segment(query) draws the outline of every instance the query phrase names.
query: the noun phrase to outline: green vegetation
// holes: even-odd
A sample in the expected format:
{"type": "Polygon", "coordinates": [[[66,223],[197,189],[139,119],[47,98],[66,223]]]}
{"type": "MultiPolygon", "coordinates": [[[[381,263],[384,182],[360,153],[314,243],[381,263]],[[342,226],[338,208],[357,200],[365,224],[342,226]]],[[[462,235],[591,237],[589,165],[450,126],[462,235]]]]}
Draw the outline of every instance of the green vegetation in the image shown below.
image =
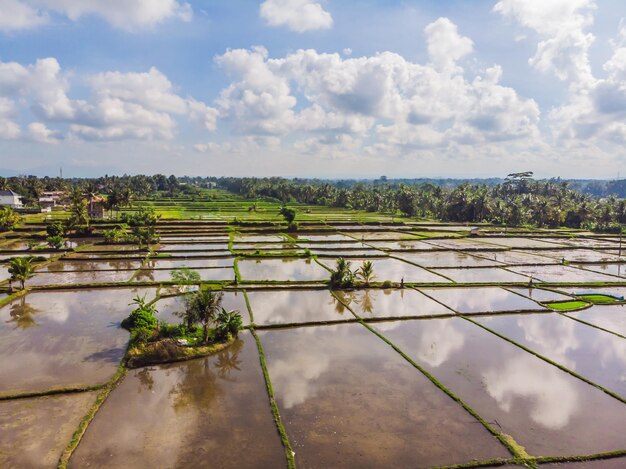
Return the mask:
{"type": "Polygon", "coordinates": [[[33,258],[31,255],[11,258],[9,262],[8,272],[10,275],[10,282],[18,281],[22,290],[25,288],[25,282],[34,275],[33,258]]]}
{"type": "Polygon", "coordinates": [[[583,301],[588,302],[595,304],[611,304],[618,303],[622,301],[612,296],[600,294],[589,294],[587,295],[579,295],[576,297],[583,301]]]}
{"type": "Polygon", "coordinates": [[[332,272],[330,278],[329,285],[333,288],[350,288],[354,286],[355,278],[356,277],[355,272],[351,270],[351,263],[347,261],[342,257],[337,259],[335,268],[332,272]]]}
{"type": "Polygon", "coordinates": [[[0,231],[9,231],[14,229],[21,221],[21,217],[16,213],[9,207],[2,207],[0,210],[0,231]]]}
{"type": "Polygon", "coordinates": [[[66,239],[62,236],[60,235],[56,235],[58,236],[49,236],[45,239],[48,245],[51,249],[57,250],[60,250],[64,248],[66,243],[66,239]]]}
{"type": "Polygon", "coordinates": [[[172,281],[179,285],[183,286],[198,285],[201,281],[201,277],[199,273],[190,269],[186,267],[176,269],[171,272],[171,277],[172,281]]]}
{"type": "Polygon", "coordinates": [[[557,302],[547,303],[546,306],[551,309],[559,311],[569,311],[581,309],[589,306],[589,303],[585,301],[565,301],[563,302],[557,302]]]}
{"type": "Polygon", "coordinates": [[[365,286],[370,286],[370,282],[375,278],[374,271],[374,267],[372,261],[364,261],[360,268],[358,269],[356,274],[363,282],[365,286]]]}

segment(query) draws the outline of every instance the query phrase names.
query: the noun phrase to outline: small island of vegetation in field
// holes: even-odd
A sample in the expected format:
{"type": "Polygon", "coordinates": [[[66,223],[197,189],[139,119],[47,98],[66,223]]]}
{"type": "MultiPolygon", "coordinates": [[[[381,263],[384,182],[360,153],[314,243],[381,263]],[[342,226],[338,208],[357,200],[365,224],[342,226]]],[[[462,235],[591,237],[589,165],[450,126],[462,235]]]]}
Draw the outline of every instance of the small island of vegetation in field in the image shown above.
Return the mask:
{"type": "Polygon", "coordinates": [[[132,368],[152,364],[180,361],[208,355],[221,350],[230,345],[238,335],[243,325],[239,311],[229,311],[221,306],[223,293],[204,288],[184,294],[184,311],[175,313],[183,321],[179,324],[170,324],[158,320],[156,316],[157,312],[154,303],[146,302],[145,297],[137,296],[131,304],[136,307],[122,323],[122,327],[130,331],[131,337],[126,356],[126,365],[132,368]]]}

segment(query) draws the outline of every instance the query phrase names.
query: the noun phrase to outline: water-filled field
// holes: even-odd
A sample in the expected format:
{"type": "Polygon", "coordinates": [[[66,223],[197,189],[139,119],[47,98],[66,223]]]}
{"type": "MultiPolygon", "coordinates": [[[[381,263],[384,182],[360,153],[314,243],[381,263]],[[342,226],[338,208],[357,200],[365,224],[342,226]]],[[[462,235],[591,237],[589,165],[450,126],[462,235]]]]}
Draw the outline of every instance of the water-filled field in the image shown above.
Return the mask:
{"type": "MultiPolygon", "coordinates": [[[[494,226],[494,235],[467,239],[467,227],[349,222],[351,213],[315,208],[295,233],[285,233],[278,223],[263,227],[228,225],[226,219],[160,222],[161,244],[149,252],[127,245],[107,245],[98,237],[74,245],[65,253],[44,253],[25,292],[10,292],[5,281],[0,303],[0,467],[139,467],[203,467],[209,464],[216,467],[417,467],[462,466],[623,467],[626,448],[626,309],[621,300],[626,293],[617,239],[535,232],[505,236],[494,226]],[[123,360],[129,336],[120,326],[137,295],[155,304],[159,321],[176,324],[185,305],[185,291],[171,275],[183,267],[199,273],[201,284],[224,292],[223,306],[241,313],[245,329],[232,345],[205,358],[126,370],[123,360]],[[331,290],[327,283],[339,257],[345,257],[356,274],[353,287],[331,290]],[[367,280],[357,273],[366,261],[373,264],[373,275],[367,280]]],[[[0,254],[29,246],[15,239],[0,254]]]]}

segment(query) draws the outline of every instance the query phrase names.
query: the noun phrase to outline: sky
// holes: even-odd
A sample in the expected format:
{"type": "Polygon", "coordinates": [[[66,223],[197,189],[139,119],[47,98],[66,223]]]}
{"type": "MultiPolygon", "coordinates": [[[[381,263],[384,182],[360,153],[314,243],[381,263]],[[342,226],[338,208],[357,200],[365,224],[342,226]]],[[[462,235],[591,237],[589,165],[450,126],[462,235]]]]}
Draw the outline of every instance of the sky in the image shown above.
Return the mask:
{"type": "Polygon", "coordinates": [[[0,175],[32,174],[68,177],[142,173],[211,176],[272,176],[333,178],[418,177],[502,177],[511,172],[532,171],[539,177],[615,179],[626,175],[626,2],[622,0],[226,0],[0,0],[0,175]]]}

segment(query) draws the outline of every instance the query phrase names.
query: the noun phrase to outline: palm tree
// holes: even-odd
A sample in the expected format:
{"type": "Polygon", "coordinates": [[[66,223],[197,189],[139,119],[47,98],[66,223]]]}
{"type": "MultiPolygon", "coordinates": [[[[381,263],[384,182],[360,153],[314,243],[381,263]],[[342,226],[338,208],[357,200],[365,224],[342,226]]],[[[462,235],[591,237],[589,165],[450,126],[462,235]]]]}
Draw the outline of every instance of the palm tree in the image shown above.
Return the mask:
{"type": "Polygon", "coordinates": [[[10,259],[9,265],[8,272],[11,276],[10,278],[10,282],[19,281],[21,286],[22,291],[25,287],[26,280],[33,276],[33,267],[32,263],[33,257],[31,256],[23,256],[21,257],[17,257],[10,259]]]}
{"type": "Polygon", "coordinates": [[[195,323],[200,322],[203,327],[203,340],[205,344],[208,343],[209,328],[209,324],[216,319],[222,302],[223,296],[223,292],[214,292],[208,289],[204,289],[188,294],[186,301],[186,307],[182,315],[187,324],[187,329],[190,331],[195,323]]]}
{"type": "Polygon", "coordinates": [[[331,286],[342,287],[351,287],[354,282],[355,274],[350,268],[350,262],[346,261],[344,258],[340,257],[336,262],[336,266],[335,270],[331,273],[330,282],[331,286]]]}
{"type": "Polygon", "coordinates": [[[374,268],[372,261],[364,261],[361,266],[357,271],[357,275],[362,279],[366,286],[369,286],[371,281],[376,277],[373,272],[374,268]]]}

